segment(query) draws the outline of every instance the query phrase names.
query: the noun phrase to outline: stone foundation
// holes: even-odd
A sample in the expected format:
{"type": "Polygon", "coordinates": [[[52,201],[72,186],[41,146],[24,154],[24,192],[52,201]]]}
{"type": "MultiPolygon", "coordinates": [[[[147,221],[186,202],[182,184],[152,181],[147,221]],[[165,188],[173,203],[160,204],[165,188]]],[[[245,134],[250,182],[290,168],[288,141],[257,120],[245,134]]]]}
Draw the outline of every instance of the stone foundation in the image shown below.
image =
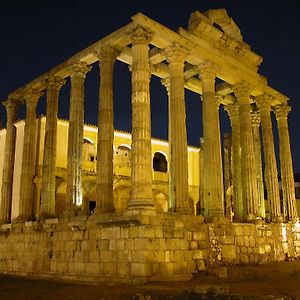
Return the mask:
{"type": "Polygon", "coordinates": [[[228,224],[205,224],[201,216],[188,216],[173,214],[128,216],[107,214],[101,216],[79,217],[60,219],[48,219],[45,223],[31,222],[2,225],[0,233],[0,274],[31,275],[42,277],[113,283],[170,280],[188,280],[194,272],[231,264],[264,263],[272,261],[280,261],[289,258],[296,258],[300,256],[300,226],[292,224],[265,224],[261,225],[232,223],[228,224]]]}

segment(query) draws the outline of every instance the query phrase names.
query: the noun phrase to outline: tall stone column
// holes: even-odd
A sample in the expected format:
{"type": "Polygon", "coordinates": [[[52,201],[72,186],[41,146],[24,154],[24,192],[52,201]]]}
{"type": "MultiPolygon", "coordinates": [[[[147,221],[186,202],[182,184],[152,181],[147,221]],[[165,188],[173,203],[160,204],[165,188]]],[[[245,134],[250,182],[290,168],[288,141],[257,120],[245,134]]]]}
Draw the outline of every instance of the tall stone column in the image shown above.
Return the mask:
{"type": "Polygon", "coordinates": [[[48,218],[55,217],[55,198],[56,182],[55,178],[56,164],[57,131],[58,100],[60,88],[66,81],[58,77],[52,77],[46,82],[47,86],[47,98],[46,121],[45,132],[43,161],[42,182],[41,199],[40,218],[48,218]]]}
{"type": "Polygon", "coordinates": [[[233,103],[225,106],[224,107],[228,114],[230,118],[231,125],[232,131],[232,173],[233,191],[233,195],[234,221],[239,222],[243,220],[244,212],[244,206],[242,196],[242,189],[241,166],[241,159],[240,136],[240,132],[239,111],[239,107],[237,103],[233,103]]]}
{"type": "Polygon", "coordinates": [[[170,158],[170,194],[169,196],[175,203],[174,211],[185,214],[193,214],[193,208],[189,205],[188,186],[188,165],[187,144],[186,121],[186,117],[184,91],[184,63],[186,54],[186,50],[175,44],[167,49],[167,58],[169,63],[170,75],[169,107],[169,136],[170,158]]]}
{"type": "Polygon", "coordinates": [[[251,122],[253,139],[254,151],[256,167],[257,184],[258,198],[258,214],[261,218],[265,218],[265,212],[264,191],[264,183],[262,167],[261,147],[260,128],[260,116],[258,111],[251,110],[253,111],[250,112],[251,116],[251,122]]]}
{"type": "Polygon", "coordinates": [[[128,205],[128,209],[132,210],[149,209],[154,209],[152,190],[152,163],[151,140],[151,119],[150,96],[150,82],[149,51],[149,43],[151,39],[151,33],[146,29],[138,25],[133,32],[131,37],[132,39],[132,152],[131,159],[132,165],[131,169],[132,189],[131,198],[128,205]]]}
{"type": "Polygon", "coordinates": [[[71,88],[70,103],[68,141],[68,153],[67,176],[66,215],[75,213],[76,206],[82,205],[82,154],[83,140],[84,118],[84,81],[87,73],[91,68],[86,63],[78,62],[71,66],[70,65],[71,88]]]}
{"type": "Polygon", "coordinates": [[[9,99],[3,103],[6,109],[7,115],[6,133],[5,144],[4,156],[3,167],[3,172],[1,192],[0,213],[0,224],[10,223],[11,221],[12,196],[13,182],[14,163],[15,155],[15,146],[16,130],[14,126],[14,123],[16,119],[17,101],[14,99],[9,99]]]}
{"type": "Polygon", "coordinates": [[[216,99],[215,94],[215,81],[217,69],[211,62],[208,61],[201,65],[199,71],[202,84],[202,102],[203,124],[203,129],[204,145],[203,149],[205,173],[204,178],[204,202],[207,209],[207,216],[205,217],[211,218],[224,216],[224,197],[221,150],[219,116],[219,103],[216,99]]]}
{"type": "Polygon", "coordinates": [[[251,127],[250,108],[250,101],[251,87],[245,82],[240,82],[234,86],[234,92],[237,98],[239,105],[240,132],[241,152],[241,172],[242,176],[243,198],[243,202],[245,206],[246,221],[254,221],[255,219],[259,219],[258,214],[258,204],[257,185],[257,181],[254,149],[252,131],[251,127]]]}
{"type": "Polygon", "coordinates": [[[287,116],[291,109],[287,104],[283,104],[277,105],[274,109],[276,116],[279,134],[280,158],[281,174],[282,188],[283,192],[284,212],[284,216],[287,217],[288,221],[295,221],[298,219],[297,208],[295,193],[292,158],[290,144],[289,132],[288,125],[287,116]]]}
{"type": "Polygon", "coordinates": [[[255,101],[259,109],[260,116],[262,129],[263,147],[264,151],[265,171],[265,175],[267,190],[268,198],[270,206],[270,213],[271,221],[276,222],[282,222],[281,212],[280,205],[280,200],[278,179],[278,175],[276,161],[274,146],[274,142],[272,126],[271,118],[270,114],[272,99],[270,95],[264,94],[263,95],[256,97],[255,101]]]}
{"type": "Polygon", "coordinates": [[[22,163],[21,176],[20,189],[19,216],[17,217],[17,221],[25,221],[32,220],[33,216],[33,186],[34,186],[33,182],[35,170],[34,166],[35,166],[36,140],[36,130],[37,126],[36,113],[36,109],[38,100],[42,94],[41,92],[34,89],[32,89],[25,94],[26,110],[25,127],[24,131],[23,150],[22,163]]]}
{"type": "Polygon", "coordinates": [[[96,213],[111,212],[114,210],[113,201],[113,151],[114,129],[113,91],[113,73],[114,63],[117,56],[117,51],[109,46],[104,46],[97,54],[100,64],[100,86],[99,95],[98,118],[98,134],[97,157],[98,157],[97,164],[97,195],[96,213]]]}

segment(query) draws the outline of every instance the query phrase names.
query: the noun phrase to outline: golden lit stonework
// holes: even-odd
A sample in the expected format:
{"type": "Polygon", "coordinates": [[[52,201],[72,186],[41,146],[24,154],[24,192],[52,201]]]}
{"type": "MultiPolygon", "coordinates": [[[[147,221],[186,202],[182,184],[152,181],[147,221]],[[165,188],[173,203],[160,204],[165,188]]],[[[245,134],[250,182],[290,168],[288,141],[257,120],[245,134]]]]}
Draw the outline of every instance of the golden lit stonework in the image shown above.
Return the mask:
{"type": "Polygon", "coordinates": [[[6,128],[0,130],[0,274],[34,274],[39,276],[111,283],[168,280],[187,280],[196,272],[206,271],[221,274],[217,270],[231,264],[262,263],[300,257],[300,230],[295,192],[288,122],[289,105],[287,97],[267,84],[267,80],[257,72],[262,60],[245,42],[237,25],[224,9],[192,13],[188,27],[173,31],[140,13],[133,16],[130,23],[73,56],[65,62],[9,94],[4,104],[7,114],[6,128]],[[114,130],[114,65],[117,60],[128,65],[131,72],[132,133],[114,130]],[[168,141],[151,138],[151,100],[150,82],[154,76],[159,77],[166,88],[168,99],[168,141]],[[197,94],[203,110],[198,119],[204,126],[201,147],[188,146],[186,122],[185,88],[197,94]],[[99,96],[94,105],[98,115],[97,127],[84,124],[84,111],[85,81],[93,64],[100,65],[99,96]],[[69,120],[58,120],[61,86],[70,78],[69,120]],[[279,137],[281,180],[279,184],[271,116],[274,112],[276,117],[279,137]],[[229,115],[232,132],[221,138],[219,113],[222,106],[229,115]],[[44,92],[47,104],[46,116],[36,116],[36,108],[44,92]],[[26,108],[25,120],[17,120],[18,108],[25,104],[26,108]]]}

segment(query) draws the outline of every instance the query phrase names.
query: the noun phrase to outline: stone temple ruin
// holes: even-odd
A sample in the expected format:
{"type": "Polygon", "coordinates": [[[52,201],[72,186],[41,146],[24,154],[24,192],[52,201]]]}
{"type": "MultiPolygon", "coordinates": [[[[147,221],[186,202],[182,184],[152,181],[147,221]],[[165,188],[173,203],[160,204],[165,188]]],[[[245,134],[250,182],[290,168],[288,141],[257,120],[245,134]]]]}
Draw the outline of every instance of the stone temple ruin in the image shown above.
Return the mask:
{"type": "Polygon", "coordinates": [[[65,62],[8,95],[5,105],[7,113],[6,129],[0,130],[0,224],[0,273],[40,276],[103,282],[124,282],[189,279],[196,271],[215,270],[229,264],[261,263],[299,257],[300,253],[300,225],[298,221],[287,117],[290,110],[287,97],[269,86],[266,79],[257,72],[262,60],[244,41],[238,27],[224,9],[192,13],[187,29],[179,28],[177,32],[171,30],[140,13],[132,17],[130,23],[75,55],[65,62]],[[113,131],[113,69],[116,59],[130,66],[132,82],[132,134],[113,131]],[[151,139],[150,92],[149,84],[152,76],[158,76],[166,88],[169,111],[169,142],[151,139]],[[184,88],[201,95],[203,134],[201,149],[187,146],[184,88]],[[91,65],[100,62],[99,119],[97,128],[84,125],[84,81],[91,65]],[[67,76],[71,78],[69,121],[57,120],[59,92],[67,76]],[[219,116],[220,104],[228,113],[232,129],[232,144],[225,143],[224,170],[222,161],[219,116]],[[271,112],[275,112],[279,133],[281,181],[284,198],[280,200],[271,116],[271,112]],[[47,117],[36,118],[36,109],[39,99],[45,91],[47,95],[47,117]],[[26,120],[17,121],[17,108],[24,102],[26,106],[26,120]],[[261,147],[264,155],[264,177],[262,169],[261,147]],[[264,182],[267,190],[267,201],[264,196],[264,182]],[[260,125],[262,132],[262,147],[260,139],[260,125]]]}

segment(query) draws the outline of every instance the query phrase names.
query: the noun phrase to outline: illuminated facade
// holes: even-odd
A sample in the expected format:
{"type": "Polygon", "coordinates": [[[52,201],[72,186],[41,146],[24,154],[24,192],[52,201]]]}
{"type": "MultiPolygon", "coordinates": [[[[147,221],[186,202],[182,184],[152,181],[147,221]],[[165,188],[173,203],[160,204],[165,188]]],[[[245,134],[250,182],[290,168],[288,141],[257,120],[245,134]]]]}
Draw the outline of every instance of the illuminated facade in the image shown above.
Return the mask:
{"type": "Polygon", "coordinates": [[[130,23],[78,53],[65,62],[8,95],[4,104],[7,110],[6,130],[1,131],[1,191],[0,214],[1,231],[0,240],[0,273],[32,274],[62,278],[111,282],[189,279],[194,272],[206,270],[222,275],[216,269],[227,264],[258,263],[283,260],[287,257],[297,258],[300,254],[300,233],[294,187],[293,170],[287,117],[290,110],[287,97],[268,85],[267,80],[257,72],[262,60],[243,40],[240,30],[224,9],[192,13],[187,30],[180,27],[176,33],[140,13],[132,17],[130,23]],[[132,135],[114,131],[113,71],[115,60],[127,63],[131,72],[132,135]],[[160,77],[168,95],[168,144],[151,138],[150,76],[160,77]],[[187,147],[185,100],[185,89],[195,92],[201,97],[203,134],[200,157],[198,148],[187,147]],[[84,125],[84,81],[93,64],[100,64],[100,77],[98,130],[84,125]],[[219,111],[221,105],[228,112],[232,129],[231,161],[222,162],[219,111]],[[69,121],[57,120],[60,88],[70,76],[69,121]],[[271,116],[275,112],[279,134],[281,181],[284,202],[280,200],[271,116]],[[47,95],[46,117],[36,122],[36,105],[44,91],[47,95]],[[24,101],[26,106],[26,121],[16,122],[16,110],[24,101]],[[264,181],[267,189],[269,211],[267,219],[265,214],[264,181]],[[265,165],[262,171],[262,147],[265,165]]]}

